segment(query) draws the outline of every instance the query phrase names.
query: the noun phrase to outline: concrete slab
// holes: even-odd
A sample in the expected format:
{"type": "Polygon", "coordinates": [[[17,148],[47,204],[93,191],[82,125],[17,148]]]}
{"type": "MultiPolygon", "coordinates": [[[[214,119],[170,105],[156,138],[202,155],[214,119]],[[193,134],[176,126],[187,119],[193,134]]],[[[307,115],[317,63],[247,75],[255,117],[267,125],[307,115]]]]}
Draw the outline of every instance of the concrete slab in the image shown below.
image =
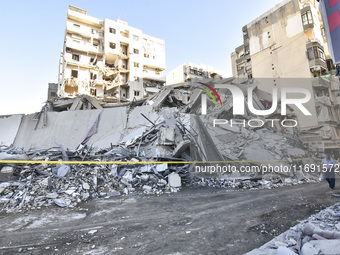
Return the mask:
{"type": "Polygon", "coordinates": [[[339,254],[340,246],[340,240],[336,239],[337,240],[313,240],[303,245],[301,252],[301,255],[321,254],[333,255],[337,255],[339,254]]]}
{"type": "Polygon", "coordinates": [[[10,116],[0,116],[0,145],[5,145],[9,146],[14,143],[15,138],[19,129],[21,121],[23,117],[23,115],[12,115],[10,116]]]}
{"type": "Polygon", "coordinates": [[[119,142],[126,126],[127,115],[125,106],[120,108],[80,111],[50,112],[47,113],[47,125],[44,127],[42,119],[38,120],[35,119],[35,114],[26,115],[24,116],[16,138],[14,142],[14,146],[23,147],[25,150],[46,148],[58,146],[56,142],[71,150],[76,149],[79,144],[83,140],[97,118],[99,113],[103,110],[98,129],[98,133],[94,134],[87,143],[89,145],[93,145],[102,148],[109,147],[111,143],[115,144],[119,142]]]}

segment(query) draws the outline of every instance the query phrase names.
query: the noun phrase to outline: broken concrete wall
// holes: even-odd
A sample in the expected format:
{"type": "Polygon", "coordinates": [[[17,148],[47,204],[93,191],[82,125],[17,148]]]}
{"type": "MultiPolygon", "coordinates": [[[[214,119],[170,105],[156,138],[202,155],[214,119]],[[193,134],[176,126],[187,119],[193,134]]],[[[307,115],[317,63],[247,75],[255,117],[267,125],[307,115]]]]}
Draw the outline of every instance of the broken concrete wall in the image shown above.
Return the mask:
{"type": "Polygon", "coordinates": [[[0,116],[0,145],[4,145],[9,146],[13,144],[16,136],[19,129],[20,125],[23,115],[13,115],[9,116],[0,116]]]}
{"type": "Polygon", "coordinates": [[[46,126],[44,126],[43,117],[38,118],[36,114],[24,115],[22,122],[13,146],[23,147],[25,150],[46,148],[59,146],[57,145],[61,143],[64,147],[72,150],[77,148],[80,143],[85,139],[86,135],[91,128],[101,112],[102,112],[98,128],[98,133],[94,134],[88,141],[87,144],[102,147],[110,147],[111,144],[115,144],[119,142],[124,130],[126,126],[127,115],[125,107],[118,107],[120,108],[103,109],[84,111],[48,112],[46,126]]]}

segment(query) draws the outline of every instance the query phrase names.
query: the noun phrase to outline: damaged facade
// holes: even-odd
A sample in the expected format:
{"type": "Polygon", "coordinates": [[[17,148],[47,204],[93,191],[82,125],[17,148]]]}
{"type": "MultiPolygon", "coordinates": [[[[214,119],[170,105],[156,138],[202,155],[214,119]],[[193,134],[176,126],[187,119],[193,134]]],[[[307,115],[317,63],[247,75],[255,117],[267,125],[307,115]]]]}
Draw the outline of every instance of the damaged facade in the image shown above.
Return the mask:
{"type": "Polygon", "coordinates": [[[318,7],[317,1],[293,0],[285,0],[247,25],[242,28],[244,44],[238,47],[231,55],[233,75],[242,81],[250,81],[267,77],[268,83],[259,87],[270,93],[274,85],[280,87],[284,85],[277,82],[277,78],[295,78],[298,87],[303,87],[309,90],[314,96],[311,100],[311,104],[315,105],[315,110],[312,114],[315,118],[308,123],[299,116],[302,129],[301,139],[309,150],[314,153],[322,153],[326,150],[335,154],[336,158],[340,157],[340,142],[339,138],[340,130],[340,115],[338,103],[339,89],[338,79],[334,78],[334,66],[330,58],[322,20],[318,7]]]}
{"type": "Polygon", "coordinates": [[[78,95],[90,95],[102,101],[110,102],[131,101],[135,99],[139,99],[156,92],[165,82],[165,77],[163,73],[165,69],[165,41],[145,34],[140,30],[130,26],[124,21],[117,19],[116,21],[108,19],[101,20],[87,15],[87,11],[73,6],[69,6],[67,16],[66,29],[63,49],[60,57],[59,78],[58,82],[59,86],[58,93],[59,97],[74,97],[78,95]]]}
{"type": "MultiPolygon", "coordinates": [[[[150,194],[159,194],[178,191],[182,185],[207,186],[226,188],[268,188],[314,181],[319,177],[312,176],[300,169],[286,172],[281,171],[273,172],[263,171],[260,160],[271,161],[272,167],[290,167],[295,164],[302,165],[310,160],[303,160],[309,157],[299,139],[299,127],[283,128],[277,121],[271,125],[267,120],[279,118],[281,112],[275,111],[270,116],[260,117],[252,114],[245,102],[245,116],[233,116],[232,94],[226,89],[216,88],[224,105],[216,106],[211,97],[207,101],[208,114],[201,116],[201,99],[204,92],[198,88],[199,82],[191,81],[164,87],[156,94],[142,101],[117,104],[114,108],[104,108],[104,102],[97,102],[92,98],[91,104],[98,107],[92,110],[68,109],[53,111],[53,105],[44,107],[40,114],[9,116],[0,119],[0,125],[17,132],[1,136],[0,160],[29,160],[38,162],[30,164],[3,164],[1,172],[6,173],[7,179],[0,186],[0,203],[4,209],[10,211],[19,209],[38,208],[54,204],[63,207],[72,207],[91,198],[143,193],[150,194]],[[239,168],[241,160],[251,170],[244,173],[236,172],[211,173],[204,171],[197,171],[198,161],[228,161],[233,166],[239,168]],[[213,127],[213,119],[236,120],[242,121],[241,117],[247,122],[252,121],[252,125],[243,125],[232,126],[224,124],[213,127]]],[[[252,105],[259,110],[264,110],[271,95],[257,89],[252,97],[252,105]]],[[[244,90],[248,85],[239,84],[232,78],[220,80],[208,79],[202,81],[213,88],[218,84],[229,84],[244,90]]],[[[286,116],[292,119],[296,118],[292,108],[288,107],[286,116]]],[[[59,99],[67,101],[72,100],[77,103],[76,99],[59,99]]]]}
{"type": "Polygon", "coordinates": [[[295,0],[285,0],[247,25],[242,28],[244,45],[239,46],[231,55],[233,76],[239,78],[274,78],[278,77],[283,78],[308,78],[328,74],[330,70],[334,69],[329,54],[321,16],[318,10],[318,6],[317,1],[295,0]]]}
{"type": "Polygon", "coordinates": [[[222,78],[222,76],[217,73],[213,67],[201,64],[186,63],[179,66],[170,72],[166,75],[166,85],[169,85],[181,83],[192,80],[202,80],[212,78],[222,78]]]}

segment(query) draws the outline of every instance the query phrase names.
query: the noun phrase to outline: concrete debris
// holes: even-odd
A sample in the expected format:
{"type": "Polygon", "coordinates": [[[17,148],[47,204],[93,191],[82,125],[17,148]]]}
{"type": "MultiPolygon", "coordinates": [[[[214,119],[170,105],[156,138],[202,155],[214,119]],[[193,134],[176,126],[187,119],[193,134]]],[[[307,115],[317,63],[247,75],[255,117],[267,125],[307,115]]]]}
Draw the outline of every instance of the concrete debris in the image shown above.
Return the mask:
{"type": "MultiPolygon", "coordinates": [[[[178,192],[181,186],[181,182],[186,183],[190,183],[190,177],[188,174],[189,165],[185,164],[180,166],[165,164],[137,164],[145,158],[137,158],[132,152],[131,148],[121,147],[116,147],[109,150],[104,150],[96,152],[85,146],[81,149],[74,151],[67,151],[68,158],[72,161],[77,161],[81,162],[85,155],[88,160],[95,161],[102,161],[102,164],[95,165],[87,164],[49,164],[16,164],[13,166],[3,166],[4,170],[10,173],[16,180],[0,182],[0,199],[1,209],[9,212],[14,211],[23,211],[29,209],[37,209],[54,204],[60,207],[73,207],[82,201],[98,197],[114,197],[132,194],[142,194],[142,193],[159,195],[165,192],[178,192]],[[105,164],[106,161],[125,161],[136,162],[136,164],[123,164],[115,165],[105,164]],[[171,186],[168,182],[168,177],[173,175],[177,177],[177,182],[171,186]]],[[[24,155],[35,161],[45,161],[46,158],[57,162],[65,157],[64,156],[60,146],[42,151],[26,151],[24,155]]],[[[157,138],[157,132],[153,135],[157,138]]],[[[2,154],[7,153],[3,150],[2,154]]]]}
{"type": "Polygon", "coordinates": [[[301,252],[301,255],[320,254],[335,255],[339,254],[340,240],[313,240],[303,245],[301,252]]]}
{"type": "Polygon", "coordinates": [[[312,216],[293,227],[289,230],[276,237],[261,247],[248,252],[247,255],[274,254],[301,254],[305,255],[314,254],[339,254],[340,240],[340,233],[338,228],[339,217],[335,217],[339,214],[340,208],[340,203],[338,203],[312,216]]]}
{"type": "Polygon", "coordinates": [[[168,180],[170,187],[172,187],[176,188],[181,187],[181,179],[179,175],[175,173],[173,173],[168,176],[168,180]]]}
{"type": "MultiPolygon", "coordinates": [[[[41,113],[0,120],[12,123],[17,129],[16,137],[11,133],[9,138],[10,144],[0,145],[0,160],[64,161],[60,164],[3,164],[1,173],[6,172],[15,179],[4,179],[0,186],[2,208],[7,211],[16,210],[23,210],[56,204],[61,207],[72,207],[81,202],[96,197],[114,197],[123,195],[144,193],[157,195],[167,192],[178,192],[184,185],[242,189],[274,188],[286,185],[295,185],[307,182],[316,182],[318,177],[304,172],[299,167],[292,171],[281,171],[274,173],[257,169],[264,164],[260,162],[270,160],[272,167],[286,167],[290,169],[312,162],[299,159],[309,158],[298,136],[298,130],[294,128],[283,129],[275,122],[253,115],[246,106],[244,120],[234,120],[247,122],[256,117],[249,125],[230,125],[233,118],[232,95],[223,89],[217,89],[223,102],[215,106],[213,100],[207,99],[207,115],[201,116],[201,100],[202,90],[196,88],[201,85],[193,81],[162,88],[147,99],[125,103],[103,102],[89,96],[79,96],[74,99],[59,99],[46,105],[41,113]],[[205,165],[194,165],[187,162],[209,161],[230,162],[230,165],[239,168],[241,163],[254,170],[243,173],[209,173],[205,171],[196,171],[197,167],[203,169],[205,165]],[[95,161],[101,164],[81,164],[82,161],[95,161]],[[222,120],[221,124],[214,126],[214,119],[222,120]],[[80,164],[67,164],[67,161],[78,161],[80,164]],[[104,162],[120,162],[115,164],[104,162]]],[[[267,109],[269,96],[264,91],[254,90],[252,97],[254,106],[262,110],[267,109]]],[[[277,111],[267,117],[276,120],[281,117],[277,111]]],[[[231,84],[233,79],[218,80],[219,84],[231,84]]],[[[241,84],[232,84],[242,90],[247,89],[241,84]]],[[[215,80],[208,80],[209,86],[215,87],[215,80]]],[[[288,118],[295,118],[294,112],[288,111],[288,118]]],[[[7,137],[0,137],[4,142],[7,137]]]]}

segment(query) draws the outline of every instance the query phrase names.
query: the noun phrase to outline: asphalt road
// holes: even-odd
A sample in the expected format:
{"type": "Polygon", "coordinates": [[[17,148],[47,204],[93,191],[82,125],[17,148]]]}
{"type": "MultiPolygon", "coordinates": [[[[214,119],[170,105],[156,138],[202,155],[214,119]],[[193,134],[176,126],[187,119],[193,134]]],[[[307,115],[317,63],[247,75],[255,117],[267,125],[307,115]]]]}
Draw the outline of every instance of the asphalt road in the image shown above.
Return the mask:
{"type": "MultiPolygon", "coordinates": [[[[274,189],[237,191],[229,191],[224,189],[198,188],[193,189],[185,188],[182,192],[174,194],[165,194],[161,196],[124,196],[105,199],[92,200],[75,208],[69,209],[52,206],[44,209],[12,214],[0,213],[0,222],[2,230],[0,234],[0,254],[158,254],[242,254],[260,246],[296,224],[323,209],[339,201],[339,198],[332,197],[326,182],[316,184],[307,184],[274,189]]],[[[340,189],[336,188],[336,192],[340,193],[340,189]]]]}

